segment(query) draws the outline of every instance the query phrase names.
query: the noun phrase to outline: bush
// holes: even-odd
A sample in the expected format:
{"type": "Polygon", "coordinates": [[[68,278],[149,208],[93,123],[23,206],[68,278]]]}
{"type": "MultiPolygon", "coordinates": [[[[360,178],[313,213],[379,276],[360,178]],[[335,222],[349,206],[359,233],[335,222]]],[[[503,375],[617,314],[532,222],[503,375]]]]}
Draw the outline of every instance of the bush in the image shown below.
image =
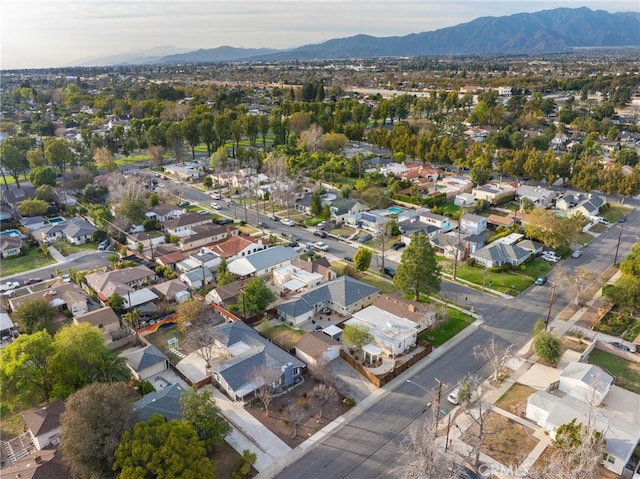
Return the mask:
{"type": "Polygon", "coordinates": [[[351,407],[355,405],[355,400],[349,397],[345,397],[343,400],[343,402],[346,406],[351,407]]]}
{"type": "Polygon", "coordinates": [[[556,365],[558,362],[562,354],[562,345],[560,339],[552,333],[548,332],[541,332],[536,335],[533,344],[533,348],[536,354],[544,361],[550,364],[556,365]]]}

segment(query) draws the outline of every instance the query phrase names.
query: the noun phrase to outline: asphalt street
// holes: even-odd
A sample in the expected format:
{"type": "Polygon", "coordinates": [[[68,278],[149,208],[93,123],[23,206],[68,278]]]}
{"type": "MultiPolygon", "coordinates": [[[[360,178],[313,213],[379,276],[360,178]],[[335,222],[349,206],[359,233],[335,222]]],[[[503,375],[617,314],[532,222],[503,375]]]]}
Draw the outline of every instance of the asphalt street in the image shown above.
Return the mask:
{"type": "Polygon", "coordinates": [[[55,274],[57,268],[65,275],[70,268],[80,271],[103,267],[108,265],[107,257],[115,253],[111,252],[86,251],[87,253],[74,255],[73,260],[55,264],[34,270],[32,270],[9,277],[3,277],[3,281],[18,281],[23,285],[26,279],[37,277],[44,280],[52,278],[55,274]]]}

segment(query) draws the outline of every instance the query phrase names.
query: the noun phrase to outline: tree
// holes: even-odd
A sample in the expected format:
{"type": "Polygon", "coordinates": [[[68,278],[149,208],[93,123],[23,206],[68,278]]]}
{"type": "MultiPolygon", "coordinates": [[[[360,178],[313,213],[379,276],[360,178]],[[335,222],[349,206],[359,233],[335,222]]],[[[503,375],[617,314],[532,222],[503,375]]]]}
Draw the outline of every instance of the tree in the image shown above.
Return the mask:
{"type": "Polygon", "coordinates": [[[245,448],[242,453],[241,457],[239,461],[237,470],[232,474],[232,479],[247,479],[251,472],[252,467],[255,463],[257,459],[257,455],[249,450],[245,448]]]}
{"type": "Polygon", "coordinates": [[[480,461],[480,456],[486,435],[494,433],[498,431],[492,431],[487,429],[488,423],[488,418],[491,411],[492,405],[483,398],[480,391],[481,381],[476,376],[467,376],[459,388],[458,398],[462,404],[462,409],[464,413],[470,420],[472,424],[470,431],[473,436],[473,451],[475,456],[474,465],[479,465],[480,461]]]}
{"type": "Polygon", "coordinates": [[[360,247],[354,255],[353,260],[355,267],[357,271],[362,272],[366,271],[370,266],[372,257],[372,253],[370,249],[364,247],[360,247]]]}
{"type": "Polygon", "coordinates": [[[48,165],[59,169],[60,173],[64,173],[65,170],[68,163],[72,162],[73,155],[66,140],[59,138],[55,138],[45,142],[45,150],[44,155],[48,165]]]}
{"type": "Polygon", "coordinates": [[[183,419],[193,426],[197,433],[199,438],[205,445],[209,453],[213,452],[214,447],[221,444],[232,429],[224,417],[222,417],[213,397],[211,391],[207,390],[198,393],[197,389],[192,388],[185,392],[180,399],[180,403],[183,414],[183,419]]]}
{"type": "Polygon", "coordinates": [[[115,352],[111,350],[103,350],[99,356],[92,365],[91,382],[98,382],[107,383],[126,382],[131,379],[131,373],[126,363],[126,359],[115,352]]]}
{"type": "Polygon", "coordinates": [[[493,370],[493,374],[492,379],[495,385],[499,383],[507,363],[511,359],[512,355],[511,352],[513,345],[506,346],[497,342],[495,336],[492,336],[491,341],[485,345],[476,345],[473,350],[473,354],[476,359],[484,360],[489,362],[493,370]]]}
{"type": "Polygon", "coordinates": [[[24,302],[17,307],[14,313],[13,317],[20,329],[21,333],[28,334],[32,334],[38,331],[46,330],[52,334],[54,330],[53,319],[58,313],[58,309],[44,298],[34,298],[24,302]]]}
{"type": "Polygon", "coordinates": [[[40,186],[36,188],[35,194],[35,198],[44,201],[48,203],[55,200],[55,194],[51,186],[46,184],[40,186]]]}
{"type": "Polygon", "coordinates": [[[528,218],[524,228],[525,235],[529,238],[537,240],[552,248],[556,248],[569,245],[586,223],[579,215],[567,218],[556,215],[554,211],[538,208],[536,208],[528,214],[528,218]]]}
{"type": "Polygon", "coordinates": [[[115,458],[113,470],[117,472],[119,478],[128,479],[152,477],[159,479],[172,479],[178,477],[186,479],[215,479],[214,463],[207,458],[204,443],[198,439],[196,431],[188,422],[175,420],[168,421],[157,413],[150,418],[148,422],[141,422],[134,425],[133,432],[125,431],[115,453],[115,458]]]}
{"type": "Polygon", "coordinates": [[[315,191],[311,197],[311,205],[310,203],[311,214],[314,216],[319,216],[322,212],[322,201],[321,196],[319,191],[315,191]]]}
{"type": "Polygon", "coordinates": [[[546,325],[545,321],[541,318],[538,318],[534,324],[533,328],[532,329],[532,335],[533,337],[537,336],[540,332],[542,332],[546,329],[546,325]]]}
{"type": "Polygon", "coordinates": [[[589,287],[595,278],[595,274],[590,270],[584,267],[581,267],[574,271],[561,267],[558,272],[564,283],[568,285],[570,289],[575,290],[575,296],[573,302],[574,305],[579,305],[582,297],[589,287]]]}
{"type": "Polygon", "coordinates": [[[151,166],[158,166],[162,165],[164,153],[164,147],[159,145],[155,145],[147,148],[147,154],[150,158],[150,162],[151,166]]]}
{"type": "Polygon", "coordinates": [[[222,257],[220,263],[218,267],[217,276],[217,280],[218,286],[223,286],[232,283],[238,279],[237,275],[229,271],[228,270],[227,265],[226,258],[222,257]]]}
{"type": "Polygon", "coordinates": [[[8,171],[14,179],[18,188],[20,189],[19,176],[25,172],[28,166],[26,152],[15,138],[10,137],[4,140],[0,145],[0,151],[2,167],[8,171]]]}
{"type": "Polygon", "coordinates": [[[195,297],[193,297],[179,304],[176,309],[176,322],[180,331],[186,331],[189,324],[193,324],[200,321],[209,313],[211,313],[211,309],[208,304],[204,301],[195,297]]]}
{"type": "Polygon", "coordinates": [[[544,361],[555,366],[557,364],[562,354],[562,344],[559,338],[554,334],[550,332],[541,332],[535,336],[533,343],[534,352],[544,361]]]}
{"type": "Polygon", "coordinates": [[[38,148],[35,148],[28,151],[26,155],[29,166],[33,169],[37,167],[41,167],[46,165],[46,161],[42,149],[38,148]]]}
{"type": "Polygon", "coordinates": [[[238,305],[242,308],[245,318],[255,315],[263,315],[270,303],[271,303],[276,299],[275,293],[270,289],[262,278],[254,278],[247,284],[241,290],[238,301],[238,305]]]}
{"type": "Polygon", "coordinates": [[[203,186],[208,189],[212,188],[213,184],[213,181],[211,177],[209,176],[208,176],[203,179],[203,186]]]}
{"type": "Polygon", "coordinates": [[[21,202],[18,206],[18,212],[23,216],[27,217],[40,216],[45,214],[49,208],[49,204],[45,201],[37,199],[29,199],[21,202]]]}
{"type": "Polygon", "coordinates": [[[54,393],[59,397],[65,397],[80,389],[91,382],[95,365],[101,361],[102,354],[108,351],[101,333],[99,329],[88,323],[83,322],[78,324],[70,324],[65,326],[56,333],[53,339],[53,344],[55,351],[51,359],[51,364],[55,371],[55,382],[54,393]]]}
{"type": "Polygon", "coordinates": [[[126,218],[130,221],[135,224],[139,224],[143,222],[146,217],[145,215],[146,211],[146,206],[145,202],[141,199],[123,198],[119,208],[119,212],[126,218]]]}
{"type": "Polygon", "coordinates": [[[342,337],[345,344],[350,348],[356,349],[358,350],[373,340],[373,336],[366,325],[354,324],[345,326],[342,337]]]}
{"type": "Polygon", "coordinates": [[[263,405],[266,415],[269,416],[269,410],[268,408],[274,397],[274,385],[280,378],[280,372],[277,370],[266,365],[254,367],[249,375],[250,382],[258,386],[257,387],[254,392],[255,396],[263,405]]]}
{"type": "Polygon", "coordinates": [[[414,300],[418,301],[421,293],[427,295],[435,293],[440,290],[440,268],[436,260],[434,249],[427,237],[423,233],[412,237],[410,244],[406,248],[402,255],[401,260],[394,277],[394,282],[399,289],[405,294],[413,294],[414,300]]]}
{"type": "Polygon", "coordinates": [[[105,147],[99,147],[94,152],[93,158],[98,168],[106,170],[108,172],[112,172],[116,171],[118,165],[115,161],[113,155],[109,149],[105,147]]]}
{"type": "Polygon", "coordinates": [[[75,477],[89,478],[94,477],[109,477],[112,473],[115,451],[124,432],[132,430],[136,417],[132,402],[135,392],[126,383],[110,384],[95,383],[87,386],[71,395],[66,402],[65,411],[61,418],[62,433],[60,446],[65,462],[75,477]]]}
{"type": "Polygon", "coordinates": [[[293,426],[293,433],[292,438],[297,438],[298,427],[302,424],[307,420],[309,416],[307,410],[298,404],[294,403],[287,406],[284,410],[283,415],[288,425],[293,426]]]}
{"type": "Polygon", "coordinates": [[[54,386],[54,370],[51,366],[50,359],[54,351],[53,341],[48,331],[39,331],[32,334],[22,334],[6,347],[0,350],[0,376],[3,386],[0,391],[2,395],[2,403],[10,405],[12,409],[17,409],[21,405],[29,406],[36,402],[49,402],[54,386]]]}
{"type": "Polygon", "coordinates": [[[115,310],[120,310],[124,307],[125,303],[125,301],[123,297],[118,293],[115,293],[107,299],[106,303],[107,305],[115,310]]]}
{"type": "Polygon", "coordinates": [[[336,400],[338,396],[334,386],[321,383],[315,386],[310,393],[310,402],[313,408],[317,410],[320,418],[324,418],[324,408],[332,402],[336,400]]]}

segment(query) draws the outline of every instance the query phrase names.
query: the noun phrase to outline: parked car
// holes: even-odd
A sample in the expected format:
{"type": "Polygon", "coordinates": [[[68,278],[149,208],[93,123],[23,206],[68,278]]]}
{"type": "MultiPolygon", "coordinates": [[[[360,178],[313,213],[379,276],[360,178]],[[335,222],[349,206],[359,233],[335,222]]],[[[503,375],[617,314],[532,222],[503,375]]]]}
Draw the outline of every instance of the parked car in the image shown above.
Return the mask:
{"type": "Polygon", "coordinates": [[[373,239],[373,235],[368,233],[359,237],[357,240],[360,243],[364,243],[373,239]]]}
{"type": "Polygon", "coordinates": [[[542,257],[543,259],[549,262],[557,263],[561,258],[558,254],[552,251],[547,251],[543,252],[542,257]]]}
{"type": "Polygon", "coordinates": [[[398,250],[405,247],[406,245],[405,243],[401,241],[397,241],[391,245],[391,248],[397,251],[398,250]]]}
{"type": "Polygon", "coordinates": [[[207,215],[210,213],[206,210],[199,210],[197,213],[201,215],[207,215]]]}
{"type": "Polygon", "coordinates": [[[313,243],[313,247],[314,249],[319,250],[325,252],[329,250],[329,246],[324,243],[320,241],[313,243]]]}
{"type": "Polygon", "coordinates": [[[296,223],[290,219],[284,218],[279,221],[283,224],[283,225],[291,227],[296,225],[296,223]]]}
{"type": "Polygon", "coordinates": [[[614,341],[608,343],[618,349],[623,350],[621,351],[631,352],[631,349],[627,346],[619,342],[612,342],[614,341]]]}
{"type": "Polygon", "coordinates": [[[537,278],[535,282],[536,285],[544,285],[547,281],[547,277],[546,275],[542,275],[537,278]]]}
{"type": "Polygon", "coordinates": [[[6,291],[15,289],[21,286],[18,282],[15,282],[9,281],[4,283],[0,284],[0,291],[6,291]]]}
{"type": "Polygon", "coordinates": [[[345,261],[349,262],[353,262],[353,258],[349,256],[345,256],[344,259],[345,261]]]}
{"type": "Polygon", "coordinates": [[[571,257],[575,259],[580,258],[582,255],[582,251],[580,250],[576,250],[572,253],[571,257]]]}
{"type": "Polygon", "coordinates": [[[181,201],[177,203],[177,206],[183,208],[181,207],[185,207],[190,206],[190,202],[186,201],[181,201]]]}
{"type": "Polygon", "coordinates": [[[220,200],[221,199],[221,195],[218,193],[211,193],[211,195],[210,195],[212,199],[216,200],[220,200]]]}
{"type": "Polygon", "coordinates": [[[626,217],[622,217],[618,219],[618,223],[626,223],[626,217]]]}
{"type": "Polygon", "coordinates": [[[218,219],[216,222],[216,224],[221,225],[233,224],[234,221],[232,219],[228,218],[221,218],[223,219],[218,219]]]}
{"type": "Polygon", "coordinates": [[[289,242],[288,242],[287,246],[290,247],[294,247],[294,248],[298,246],[300,244],[296,241],[291,241],[289,242]]]}
{"type": "Polygon", "coordinates": [[[447,399],[450,403],[455,405],[459,404],[459,400],[458,396],[459,392],[459,388],[455,388],[448,396],[447,399]]]}
{"type": "Polygon", "coordinates": [[[29,285],[39,283],[43,281],[41,280],[43,279],[35,277],[37,278],[30,278],[24,281],[25,286],[26,285],[29,285]]]}
{"type": "Polygon", "coordinates": [[[107,238],[100,243],[98,247],[98,251],[105,251],[110,245],[110,240],[107,238]]]}
{"type": "Polygon", "coordinates": [[[212,202],[211,205],[212,208],[216,210],[220,210],[221,209],[221,205],[215,202],[212,202]]]}
{"type": "Polygon", "coordinates": [[[314,236],[317,236],[322,238],[326,238],[328,235],[325,231],[319,230],[313,233],[314,236]]]}
{"type": "Polygon", "coordinates": [[[257,223],[257,226],[262,228],[264,229],[268,229],[268,227],[269,227],[267,223],[263,221],[257,223]]]}
{"type": "Polygon", "coordinates": [[[386,275],[390,276],[392,278],[395,276],[396,272],[394,268],[389,266],[385,266],[384,268],[381,268],[381,272],[386,275]]]}
{"type": "Polygon", "coordinates": [[[316,227],[318,230],[322,230],[326,227],[326,223],[324,220],[316,225],[316,227]]]}

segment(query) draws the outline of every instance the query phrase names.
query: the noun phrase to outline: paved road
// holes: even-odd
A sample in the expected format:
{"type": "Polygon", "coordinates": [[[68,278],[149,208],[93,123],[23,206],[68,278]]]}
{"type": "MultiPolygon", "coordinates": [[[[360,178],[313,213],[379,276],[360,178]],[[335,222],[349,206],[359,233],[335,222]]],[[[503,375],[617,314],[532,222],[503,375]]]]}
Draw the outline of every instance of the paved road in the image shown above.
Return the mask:
{"type": "MultiPolygon", "coordinates": [[[[433,398],[415,384],[405,382],[361,415],[340,429],[293,464],[285,468],[277,477],[282,478],[377,478],[398,477],[393,469],[400,451],[400,445],[410,426],[421,416],[427,402],[432,402],[433,398]]],[[[410,376],[410,380],[428,390],[435,391],[437,386],[436,377],[448,384],[443,393],[443,398],[466,373],[473,373],[485,379],[490,373],[488,367],[473,357],[473,346],[486,343],[494,334],[500,342],[521,346],[529,340],[532,327],[537,318],[546,317],[551,287],[532,287],[515,299],[496,299],[445,281],[443,291],[468,297],[468,302],[485,318],[485,323],[472,334],[455,345],[452,349],[421,371],[410,376]]],[[[582,257],[576,260],[566,260],[564,266],[568,268],[587,267],[596,274],[600,274],[613,263],[620,225],[615,225],[586,248],[582,257]]],[[[636,210],[629,215],[622,234],[618,261],[630,249],[640,231],[640,214],[636,210]]],[[[571,302],[573,295],[561,282],[557,286],[552,317],[571,302]]],[[[558,280],[553,272],[550,277],[551,281],[558,280]]]]}
{"type": "Polygon", "coordinates": [[[52,277],[55,273],[56,269],[60,269],[65,275],[71,267],[78,271],[86,270],[103,267],[108,265],[107,259],[114,252],[95,252],[87,251],[86,253],[74,255],[72,260],[21,273],[10,277],[3,278],[3,280],[17,281],[24,285],[24,280],[29,278],[38,277],[44,280],[52,277]]]}

